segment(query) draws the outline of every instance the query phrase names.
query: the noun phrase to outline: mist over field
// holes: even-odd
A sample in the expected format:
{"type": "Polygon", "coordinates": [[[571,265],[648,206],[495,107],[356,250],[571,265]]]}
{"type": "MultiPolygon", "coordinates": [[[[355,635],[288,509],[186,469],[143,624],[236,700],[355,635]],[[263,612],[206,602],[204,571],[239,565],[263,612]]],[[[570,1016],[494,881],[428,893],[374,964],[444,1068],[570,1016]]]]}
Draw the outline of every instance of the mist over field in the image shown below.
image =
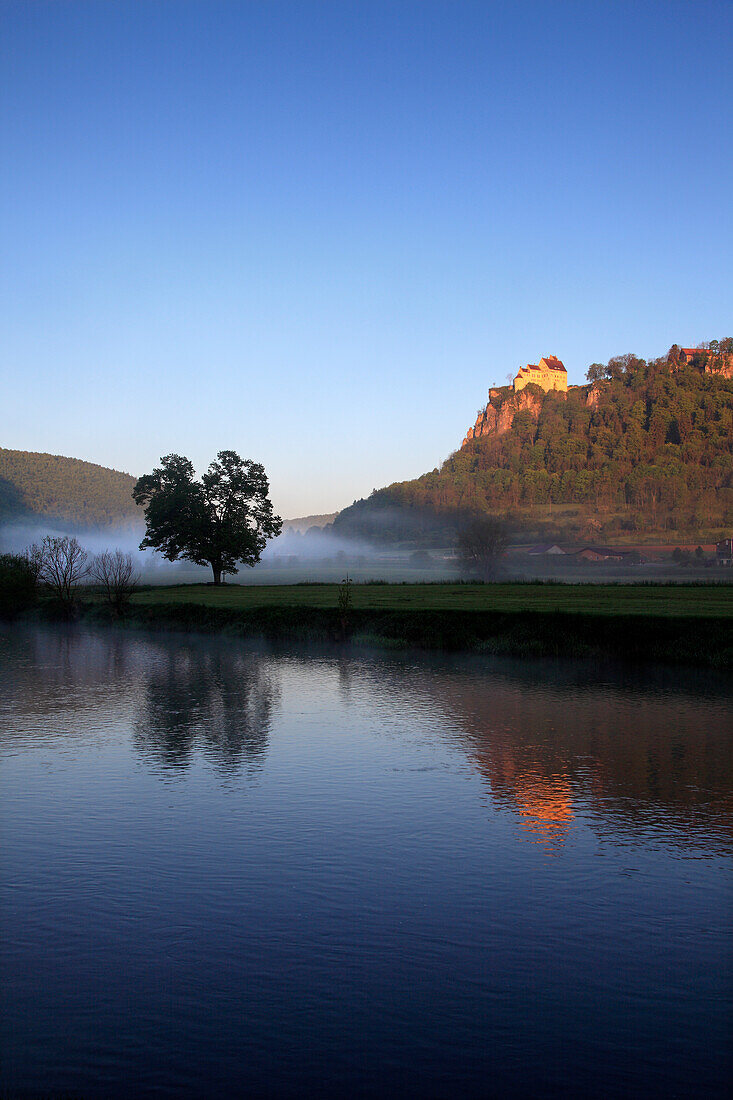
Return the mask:
{"type": "MultiPolygon", "coordinates": [[[[456,576],[455,563],[445,562],[443,551],[427,552],[376,548],[365,541],[346,538],[326,529],[313,528],[304,534],[287,527],[282,534],[268,543],[258,564],[253,567],[244,566],[234,575],[228,577],[229,583],[301,583],[309,581],[340,581],[347,573],[355,580],[387,579],[392,580],[445,579],[456,576]]],[[[156,551],[138,549],[145,530],[126,527],[80,531],[59,524],[19,522],[0,528],[0,553],[21,553],[33,543],[39,543],[47,535],[54,537],[73,534],[90,557],[103,551],[119,549],[132,555],[143,584],[208,583],[212,578],[210,567],[197,565],[182,559],[171,563],[156,551]]]]}
{"type": "MultiPolygon", "coordinates": [[[[448,582],[466,578],[453,547],[418,549],[407,547],[377,547],[364,540],[343,537],[330,528],[312,528],[303,534],[286,526],[282,534],[268,543],[257,566],[243,566],[236,574],[227,576],[224,583],[248,585],[277,585],[316,583],[340,583],[346,575],[356,583],[379,581],[394,583],[419,582],[448,582]]],[[[637,564],[617,562],[581,562],[572,554],[554,556],[529,553],[527,547],[512,546],[497,565],[496,579],[506,581],[562,581],[568,584],[645,582],[726,582],[728,572],[714,568],[714,553],[709,547],[701,558],[695,558],[692,545],[684,544],[690,553],[684,565],[672,559],[673,546],[652,547],[646,560],[637,564]]],[[[90,558],[104,551],[119,549],[132,555],[143,585],[211,584],[212,569],[182,559],[171,563],[156,551],[138,549],[145,530],[131,530],[129,526],[103,530],[77,531],[48,523],[17,523],[0,528],[0,553],[19,553],[46,536],[74,535],[90,558]]]]}
{"type": "Polygon", "coordinates": [[[205,580],[210,570],[199,567],[189,562],[169,562],[153,550],[140,550],[139,546],[144,534],[144,529],[132,529],[128,526],[84,531],[75,530],[61,524],[20,522],[0,527],[0,553],[21,553],[34,543],[40,543],[45,536],[60,537],[67,535],[75,537],[90,557],[108,550],[120,550],[131,555],[144,583],[177,583],[187,580],[205,580]]]}

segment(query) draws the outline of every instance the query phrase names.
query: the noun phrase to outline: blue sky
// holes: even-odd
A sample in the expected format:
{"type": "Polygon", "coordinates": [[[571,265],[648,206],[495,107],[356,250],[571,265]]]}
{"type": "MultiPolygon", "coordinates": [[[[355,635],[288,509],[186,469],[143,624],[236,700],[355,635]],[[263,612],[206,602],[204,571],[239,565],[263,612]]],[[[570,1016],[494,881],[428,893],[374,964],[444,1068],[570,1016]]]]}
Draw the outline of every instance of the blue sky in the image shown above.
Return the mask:
{"type": "Polygon", "coordinates": [[[202,469],[220,448],[233,448],[266,464],[276,507],[286,516],[335,510],[379,486],[431,470],[459,444],[491,384],[545,353],[563,357],[572,382],[582,382],[588,365],[628,351],[654,357],[671,345],[733,335],[732,206],[733,4],[727,0],[591,3],[230,2],[173,0],[0,2],[2,271],[3,374],[0,445],[76,456],[140,474],[171,450],[188,455],[202,469]]]}

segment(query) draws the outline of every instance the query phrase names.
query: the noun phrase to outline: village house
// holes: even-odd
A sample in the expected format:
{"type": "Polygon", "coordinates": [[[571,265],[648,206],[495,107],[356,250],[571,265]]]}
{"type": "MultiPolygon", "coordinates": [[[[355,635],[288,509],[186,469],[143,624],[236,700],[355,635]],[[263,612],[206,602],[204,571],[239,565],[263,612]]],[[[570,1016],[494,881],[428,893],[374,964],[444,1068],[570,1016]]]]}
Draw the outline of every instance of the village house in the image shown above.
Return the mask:
{"type": "Polygon", "coordinates": [[[716,544],[716,552],[717,564],[721,566],[733,567],[733,538],[728,537],[723,539],[716,544]]]}
{"type": "Polygon", "coordinates": [[[632,551],[621,550],[617,548],[587,546],[578,551],[574,555],[577,560],[593,562],[604,561],[610,561],[623,562],[628,559],[633,562],[637,560],[637,555],[632,551]]]}
{"type": "Polygon", "coordinates": [[[556,544],[542,544],[531,548],[526,552],[530,555],[537,556],[541,555],[562,556],[566,555],[566,551],[556,544]]]}
{"type": "Polygon", "coordinates": [[[540,359],[539,364],[530,364],[520,369],[513,381],[514,392],[519,392],[530,382],[538,385],[547,392],[552,390],[566,392],[568,388],[566,367],[556,356],[548,356],[540,359]]]}

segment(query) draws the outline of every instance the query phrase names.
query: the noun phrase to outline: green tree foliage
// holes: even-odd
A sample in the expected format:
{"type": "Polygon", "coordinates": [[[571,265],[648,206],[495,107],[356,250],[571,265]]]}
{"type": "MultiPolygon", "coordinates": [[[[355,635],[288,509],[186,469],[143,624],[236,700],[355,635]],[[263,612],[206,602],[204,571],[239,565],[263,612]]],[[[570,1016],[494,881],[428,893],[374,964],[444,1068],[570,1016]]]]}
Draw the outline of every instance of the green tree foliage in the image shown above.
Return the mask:
{"type": "Polygon", "coordinates": [[[25,555],[13,554],[1,554],[0,559],[0,618],[12,618],[33,605],[36,599],[37,571],[33,564],[25,555]]]}
{"type": "Polygon", "coordinates": [[[241,458],[233,451],[221,451],[200,480],[195,479],[193,466],[187,458],[174,454],[161,458],[161,466],[138,480],[133,490],[134,501],[144,508],[147,531],[140,548],[154,548],[171,561],[181,558],[212,567],[215,585],[221,584],[223,575],[236,573],[240,563],[252,566],[257,563],[268,539],[278,536],[282,527],[282,520],[273,514],[268,481],[262,465],[241,458]]]}
{"type": "MultiPolygon", "coordinates": [[[[518,411],[508,432],[471,441],[437,469],[413,481],[396,483],[347,508],[335,519],[334,530],[378,541],[416,541],[436,545],[455,538],[467,513],[481,512],[509,516],[514,526],[549,535],[563,532],[585,537],[594,534],[656,533],[665,537],[676,531],[694,535],[706,530],[712,537],[733,527],[733,380],[704,367],[722,368],[733,351],[733,339],[718,342],[718,358],[707,364],[703,356],[686,365],[673,347],[668,355],[648,362],[631,355],[612,358],[606,365],[594,364],[588,371],[589,385],[570,388],[567,394],[531,392],[537,418],[526,409],[518,411]]],[[[513,401],[511,393],[500,391],[497,404],[513,401]]]]}
{"type": "Polygon", "coordinates": [[[131,491],[136,481],[131,475],[76,459],[53,455],[0,448],[0,522],[37,518],[63,523],[66,528],[93,528],[140,524],[142,519],[141,512],[132,501],[131,491]]]}

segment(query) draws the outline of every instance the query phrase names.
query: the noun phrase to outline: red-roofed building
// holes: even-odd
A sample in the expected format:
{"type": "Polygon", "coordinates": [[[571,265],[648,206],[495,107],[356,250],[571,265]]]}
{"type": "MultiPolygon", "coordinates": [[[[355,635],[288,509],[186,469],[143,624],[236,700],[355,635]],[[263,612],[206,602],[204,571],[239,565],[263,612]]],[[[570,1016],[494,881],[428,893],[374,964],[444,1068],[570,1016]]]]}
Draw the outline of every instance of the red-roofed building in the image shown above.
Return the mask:
{"type": "Polygon", "coordinates": [[[540,359],[539,364],[530,364],[520,369],[513,382],[515,392],[520,391],[530,382],[538,385],[546,391],[554,390],[563,392],[567,391],[567,372],[562,361],[555,356],[547,356],[540,359]]]}
{"type": "Polygon", "coordinates": [[[702,359],[706,359],[710,357],[714,354],[712,350],[703,348],[680,348],[680,358],[687,363],[691,362],[693,358],[698,357],[702,359]]]}

